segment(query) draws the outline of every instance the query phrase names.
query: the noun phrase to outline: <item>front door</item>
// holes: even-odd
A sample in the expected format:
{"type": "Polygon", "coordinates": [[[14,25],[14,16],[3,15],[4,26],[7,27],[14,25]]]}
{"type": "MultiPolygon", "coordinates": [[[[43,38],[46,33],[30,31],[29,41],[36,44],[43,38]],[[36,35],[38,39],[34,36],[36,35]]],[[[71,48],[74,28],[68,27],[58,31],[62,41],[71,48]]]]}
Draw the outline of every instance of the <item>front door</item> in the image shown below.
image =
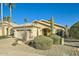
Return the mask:
{"type": "Polygon", "coordinates": [[[45,36],[47,36],[47,29],[42,29],[42,34],[45,36]]]}

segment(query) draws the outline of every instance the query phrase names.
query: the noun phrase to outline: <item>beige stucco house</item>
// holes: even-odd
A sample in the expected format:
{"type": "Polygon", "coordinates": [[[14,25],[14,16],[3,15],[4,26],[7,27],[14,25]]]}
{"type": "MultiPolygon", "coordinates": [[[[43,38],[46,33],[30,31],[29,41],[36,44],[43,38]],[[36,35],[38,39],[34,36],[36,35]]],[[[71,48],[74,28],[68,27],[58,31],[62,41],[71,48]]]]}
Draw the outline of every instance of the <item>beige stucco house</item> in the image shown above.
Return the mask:
{"type": "MultiPolygon", "coordinates": [[[[50,21],[44,20],[39,20],[41,21],[35,20],[37,21],[33,21],[33,24],[39,27],[38,32],[39,34],[38,35],[42,34],[41,35],[49,36],[51,33],[51,26],[50,21]]],[[[58,29],[59,30],[65,31],[65,27],[58,24],[54,24],[54,33],[57,33],[58,29]]]]}
{"type": "MultiPolygon", "coordinates": [[[[41,20],[37,21],[39,20],[34,20],[32,23],[22,24],[19,25],[14,23],[10,23],[9,36],[10,34],[10,30],[12,27],[15,31],[15,37],[20,38],[24,38],[22,36],[26,34],[26,36],[30,37],[28,38],[33,38],[39,35],[43,35],[48,36],[51,34],[51,28],[50,21],[46,20],[41,20]]],[[[65,31],[65,27],[58,24],[54,24],[54,33],[57,33],[58,30],[62,30],[65,31]]],[[[7,35],[7,30],[8,26],[7,28],[8,22],[6,21],[4,21],[4,35],[7,35]]],[[[2,32],[1,21],[0,24],[0,36],[2,36],[2,32]]]]}

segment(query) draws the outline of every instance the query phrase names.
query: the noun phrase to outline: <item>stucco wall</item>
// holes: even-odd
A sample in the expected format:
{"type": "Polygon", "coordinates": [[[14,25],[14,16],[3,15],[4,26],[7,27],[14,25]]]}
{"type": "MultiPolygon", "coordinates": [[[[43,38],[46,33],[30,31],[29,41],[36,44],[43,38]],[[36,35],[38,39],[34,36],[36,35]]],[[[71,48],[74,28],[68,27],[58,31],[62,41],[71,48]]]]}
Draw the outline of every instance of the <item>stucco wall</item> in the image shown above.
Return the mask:
{"type": "Polygon", "coordinates": [[[15,34],[14,36],[19,39],[23,39],[24,31],[15,31],[14,35],[15,34]]]}
{"type": "Polygon", "coordinates": [[[35,28],[32,28],[32,36],[35,37],[37,36],[37,28],[33,27],[35,28]]]}
{"type": "Polygon", "coordinates": [[[38,23],[34,23],[34,24],[42,29],[43,28],[51,28],[44,25],[38,23]]]}
{"type": "Polygon", "coordinates": [[[32,28],[32,33],[33,37],[36,37],[38,35],[42,35],[42,32],[40,28],[34,28],[36,27],[32,28]]]}
{"type": "MultiPolygon", "coordinates": [[[[30,31],[17,31],[15,28],[15,37],[19,39],[23,39],[23,37],[26,36],[26,40],[28,40],[35,39],[33,38],[37,36],[37,28],[35,27],[30,27],[32,28],[29,27],[28,29],[31,29],[31,39],[30,36],[30,31]],[[26,34],[27,35],[25,35],[25,34],[26,34]]],[[[38,30],[39,30],[39,29],[38,28],[38,30]]]]}
{"type": "MultiPolygon", "coordinates": [[[[39,23],[33,23],[36,25],[40,27],[41,29],[41,30],[45,28],[47,28],[51,30],[50,26],[49,28],[50,25],[48,23],[49,26],[44,25],[39,23]]],[[[65,29],[61,27],[57,26],[54,26],[54,33],[56,33],[58,29],[63,29],[61,30],[65,31],[65,29]]],[[[42,33],[41,32],[41,34],[42,34],[42,33]]]]}
{"type": "Polygon", "coordinates": [[[0,36],[2,36],[2,30],[0,26],[0,36]]]}

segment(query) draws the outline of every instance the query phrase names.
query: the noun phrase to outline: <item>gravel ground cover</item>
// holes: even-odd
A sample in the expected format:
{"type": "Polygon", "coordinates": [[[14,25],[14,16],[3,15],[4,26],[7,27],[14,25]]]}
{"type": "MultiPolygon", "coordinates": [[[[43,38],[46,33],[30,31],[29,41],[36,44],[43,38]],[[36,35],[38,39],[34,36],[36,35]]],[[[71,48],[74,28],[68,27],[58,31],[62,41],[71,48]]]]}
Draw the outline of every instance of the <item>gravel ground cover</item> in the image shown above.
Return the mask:
{"type": "Polygon", "coordinates": [[[10,38],[6,39],[0,40],[0,55],[5,56],[78,56],[79,54],[79,50],[78,45],[79,47],[79,42],[78,41],[74,42],[70,42],[66,40],[65,45],[61,46],[63,45],[53,45],[51,49],[46,50],[42,50],[36,49],[27,45],[23,44],[19,45],[21,44],[17,44],[16,46],[12,46],[12,42],[13,43],[15,39],[10,38]],[[77,47],[76,48],[76,46],[77,46],[77,47]]]}

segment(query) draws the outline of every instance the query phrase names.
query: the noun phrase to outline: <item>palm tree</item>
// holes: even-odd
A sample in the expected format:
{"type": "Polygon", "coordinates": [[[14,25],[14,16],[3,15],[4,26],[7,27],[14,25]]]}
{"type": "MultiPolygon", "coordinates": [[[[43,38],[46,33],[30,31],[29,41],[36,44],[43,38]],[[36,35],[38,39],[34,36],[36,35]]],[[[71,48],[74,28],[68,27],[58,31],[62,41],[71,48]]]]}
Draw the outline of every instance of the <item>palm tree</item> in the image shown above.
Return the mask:
{"type": "Polygon", "coordinates": [[[24,21],[26,24],[27,22],[27,18],[25,16],[24,21]]]}
{"type": "MultiPolygon", "coordinates": [[[[27,20],[26,16],[24,19],[25,25],[26,27],[27,20]]],[[[25,27],[25,29],[26,29],[26,28],[25,27]]]]}
{"type": "Polygon", "coordinates": [[[27,35],[26,28],[27,18],[25,16],[24,21],[25,22],[24,29],[24,38],[23,38],[26,43],[27,35]]]}
{"type": "Polygon", "coordinates": [[[11,20],[12,17],[12,9],[15,4],[13,3],[7,3],[4,5],[7,5],[9,7],[10,11],[10,22],[12,19],[11,20]]]}
{"type": "Polygon", "coordinates": [[[51,24],[51,35],[54,34],[54,20],[52,15],[50,22],[51,24]]]}
{"type": "MultiPolygon", "coordinates": [[[[8,17],[7,21],[8,19],[8,30],[10,30],[10,23],[12,20],[12,9],[14,5],[14,3],[7,3],[9,4],[5,4],[8,6],[10,10],[10,17],[8,17]]],[[[10,31],[9,32],[10,34],[10,31]]]]}
{"type": "Polygon", "coordinates": [[[5,21],[9,22],[10,20],[10,16],[4,16],[3,19],[3,21],[5,21]]]}
{"type": "Polygon", "coordinates": [[[17,24],[16,23],[15,20],[13,23],[17,24]]]}

